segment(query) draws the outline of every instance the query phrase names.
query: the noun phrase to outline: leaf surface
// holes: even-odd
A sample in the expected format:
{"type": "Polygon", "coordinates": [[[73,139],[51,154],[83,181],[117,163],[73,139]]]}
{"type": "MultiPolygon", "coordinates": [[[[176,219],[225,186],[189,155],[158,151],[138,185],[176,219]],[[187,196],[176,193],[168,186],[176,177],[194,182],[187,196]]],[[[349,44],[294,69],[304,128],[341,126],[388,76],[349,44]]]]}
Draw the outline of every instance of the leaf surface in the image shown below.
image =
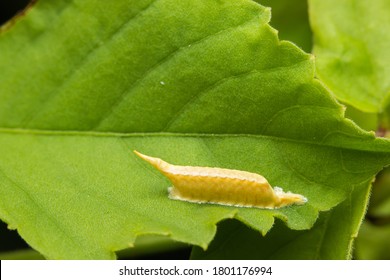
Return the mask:
{"type": "Polygon", "coordinates": [[[340,100],[351,105],[364,112],[381,113],[385,111],[389,104],[390,88],[390,36],[388,31],[390,27],[390,19],[389,14],[390,2],[386,0],[362,1],[349,0],[345,1],[331,1],[309,0],[310,20],[314,35],[314,53],[317,58],[317,74],[340,100]]]}
{"type": "Polygon", "coordinates": [[[282,219],[289,228],[297,230],[311,229],[320,211],[328,210],[349,198],[354,188],[369,180],[385,165],[390,163],[390,142],[365,132],[343,117],[343,109],[314,77],[314,65],[311,57],[290,43],[278,40],[276,33],[268,24],[270,11],[251,1],[242,0],[230,1],[182,1],[168,0],[120,1],[96,5],[95,1],[41,1],[25,17],[0,35],[0,66],[4,70],[0,78],[0,197],[0,217],[19,232],[28,243],[48,258],[63,259],[88,259],[114,258],[114,252],[131,245],[139,234],[158,234],[206,248],[215,235],[217,223],[223,219],[235,218],[264,234],[272,227],[275,217],[282,219]],[[224,167],[263,174],[271,184],[308,197],[309,202],[303,206],[269,210],[186,203],[167,199],[168,180],[132,153],[135,149],[145,154],[161,158],[173,164],[224,167]]]}

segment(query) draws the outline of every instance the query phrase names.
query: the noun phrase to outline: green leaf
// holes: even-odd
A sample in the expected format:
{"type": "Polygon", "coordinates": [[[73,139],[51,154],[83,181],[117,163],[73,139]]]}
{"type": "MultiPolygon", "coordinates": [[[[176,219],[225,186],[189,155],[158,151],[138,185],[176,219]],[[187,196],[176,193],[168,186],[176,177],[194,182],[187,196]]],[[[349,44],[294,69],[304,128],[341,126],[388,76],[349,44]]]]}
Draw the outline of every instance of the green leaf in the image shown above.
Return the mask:
{"type": "Polygon", "coordinates": [[[348,199],[330,211],[321,214],[318,220],[312,229],[307,231],[300,231],[292,230],[280,223],[276,223],[274,227],[264,238],[257,232],[240,223],[229,221],[218,225],[218,232],[207,251],[195,246],[190,257],[193,259],[304,259],[308,260],[315,259],[349,259],[351,256],[353,242],[357,235],[360,225],[365,213],[364,205],[367,205],[369,190],[367,186],[370,182],[364,182],[356,187],[348,199]]]}
{"type": "Polygon", "coordinates": [[[373,185],[373,190],[371,195],[369,208],[364,222],[356,242],[356,246],[355,257],[359,259],[390,259],[390,244],[389,240],[390,226],[390,168],[386,168],[378,175],[373,185]]]}
{"type": "Polygon", "coordinates": [[[390,217],[390,167],[387,167],[378,174],[374,183],[373,187],[373,191],[371,195],[370,202],[370,206],[368,212],[368,216],[377,218],[386,217],[390,217]]]}
{"type": "Polygon", "coordinates": [[[307,0],[297,0],[293,1],[289,0],[257,0],[255,1],[265,6],[271,7],[272,15],[270,25],[278,30],[279,37],[283,40],[288,40],[295,43],[298,46],[307,52],[310,52],[312,48],[312,33],[310,27],[308,15],[308,7],[307,0]]]}
{"type": "Polygon", "coordinates": [[[352,120],[358,125],[362,128],[369,131],[377,131],[378,129],[379,123],[379,119],[378,114],[372,113],[363,112],[359,110],[352,106],[348,105],[347,107],[346,105],[345,117],[346,117],[352,120]]]}
{"type": "Polygon", "coordinates": [[[389,0],[359,1],[350,0],[342,1],[331,1],[309,0],[311,25],[314,33],[314,50],[317,60],[317,74],[340,100],[351,105],[364,112],[382,113],[389,104],[390,90],[390,36],[388,31],[390,27],[390,19],[389,15],[390,5],[389,0]]]}
{"type": "Polygon", "coordinates": [[[58,259],[113,258],[114,252],[128,247],[139,235],[150,234],[167,235],[173,239],[206,248],[215,235],[217,222],[234,217],[264,234],[272,227],[275,217],[282,219],[289,228],[297,230],[311,229],[320,211],[328,210],[349,198],[353,190],[370,179],[385,165],[390,163],[390,143],[360,129],[343,117],[343,109],[314,77],[313,59],[291,43],[279,41],[274,30],[268,25],[270,11],[251,1],[242,0],[230,1],[186,0],[118,1],[96,5],[96,1],[41,1],[25,17],[0,36],[0,66],[3,72],[0,78],[0,205],[0,217],[19,232],[28,243],[46,257],[58,259]],[[176,164],[233,168],[262,174],[273,184],[306,196],[310,201],[305,205],[272,210],[232,207],[174,201],[167,198],[168,180],[132,153],[134,149],[176,164]]]}
{"type": "Polygon", "coordinates": [[[379,226],[371,223],[369,221],[365,221],[362,226],[360,231],[359,236],[356,242],[356,252],[355,254],[356,258],[366,260],[386,260],[390,259],[390,244],[389,240],[390,232],[390,225],[388,224],[379,226]]]}

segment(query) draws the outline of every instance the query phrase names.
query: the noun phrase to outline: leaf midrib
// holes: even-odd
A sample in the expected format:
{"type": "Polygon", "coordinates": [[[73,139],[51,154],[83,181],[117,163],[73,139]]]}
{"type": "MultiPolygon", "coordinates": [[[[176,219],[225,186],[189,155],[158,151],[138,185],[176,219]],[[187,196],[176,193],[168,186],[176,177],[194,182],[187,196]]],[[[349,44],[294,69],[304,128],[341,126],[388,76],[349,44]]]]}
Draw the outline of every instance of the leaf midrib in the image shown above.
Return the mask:
{"type": "MultiPolygon", "coordinates": [[[[91,137],[110,137],[114,138],[147,137],[178,137],[211,138],[224,137],[226,138],[243,137],[264,139],[282,142],[288,142],[294,144],[302,144],[314,146],[326,147],[349,150],[350,151],[360,151],[373,152],[387,154],[390,160],[390,139],[378,137],[374,138],[374,135],[371,140],[376,142],[382,149],[376,148],[371,145],[364,145],[362,149],[359,149],[343,145],[335,145],[327,143],[323,143],[320,141],[312,141],[288,138],[279,136],[239,133],[235,134],[231,134],[195,133],[194,132],[188,133],[160,132],[133,132],[129,133],[111,132],[85,131],[68,130],[70,131],[56,130],[26,129],[22,128],[8,128],[0,127],[0,134],[14,134],[27,135],[50,136],[68,136],[91,137]]],[[[341,134],[355,138],[360,139],[358,136],[339,131],[332,131],[324,136],[325,139],[330,134],[341,134]]],[[[367,132],[365,136],[369,136],[367,132]]]]}

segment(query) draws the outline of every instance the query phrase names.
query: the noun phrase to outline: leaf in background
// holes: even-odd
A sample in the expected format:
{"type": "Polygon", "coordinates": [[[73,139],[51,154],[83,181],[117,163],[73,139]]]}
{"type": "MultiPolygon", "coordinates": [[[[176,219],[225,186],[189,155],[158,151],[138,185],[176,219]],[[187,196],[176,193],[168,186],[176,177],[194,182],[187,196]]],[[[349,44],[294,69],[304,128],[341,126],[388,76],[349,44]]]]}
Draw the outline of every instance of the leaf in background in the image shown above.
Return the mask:
{"type": "MultiPolygon", "coordinates": [[[[385,0],[365,1],[324,1],[310,0],[310,17],[315,39],[314,53],[317,57],[317,70],[319,76],[336,95],[339,99],[351,105],[345,114],[366,129],[377,130],[381,133],[390,127],[389,117],[390,113],[389,101],[390,87],[390,37],[388,31],[390,27],[390,2],[385,0]]],[[[361,259],[380,258],[388,258],[385,252],[389,248],[387,240],[389,230],[384,226],[379,226],[375,224],[371,224],[372,220],[382,220],[388,204],[387,195],[388,185],[378,187],[378,181],[374,183],[373,193],[368,211],[368,220],[364,222],[363,226],[356,243],[356,257],[361,259]]]]}
{"type": "Polygon", "coordinates": [[[390,224],[379,226],[372,224],[368,221],[365,221],[363,224],[359,233],[359,236],[356,242],[356,247],[355,258],[363,260],[390,260],[390,245],[389,241],[390,231],[390,224]]]}
{"type": "Polygon", "coordinates": [[[271,7],[272,15],[270,25],[278,30],[279,39],[288,40],[296,44],[306,52],[310,52],[312,48],[312,33],[310,27],[308,16],[308,9],[307,0],[297,0],[293,1],[289,0],[257,0],[255,1],[265,6],[271,7]]]}
{"type": "Polygon", "coordinates": [[[317,74],[340,100],[351,105],[364,112],[382,113],[389,104],[390,90],[390,35],[388,31],[390,27],[390,0],[360,1],[349,0],[343,1],[331,1],[309,0],[310,20],[314,35],[314,53],[317,59],[317,74]]]}
{"type": "Polygon", "coordinates": [[[376,180],[373,185],[373,191],[370,200],[370,206],[367,214],[371,217],[375,219],[383,217],[390,217],[390,167],[387,167],[380,172],[377,176],[376,180]]]}
{"type": "Polygon", "coordinates": [[[350,105],[346,105],[345,117],[350,119],[354,121],[358,126],[368,131],[376,131],[377,134],[378,132],[379,120],[380,119],[378,115],[379,114],[363,112],[350,105]]]}
{"type": "Polygon", "coordinates": [[[362,228],[356,241],[356,245],[355,258],[362,259],[390,259],[390,243],[389,239],[390,229],[390,168],[386,168],[379,173],[376,180],[373,185],[373,191],[370,199],[370,203],[366,218],[362,226],[362,228]]]}
{"type": "Polygon", "coordinates": [[[0,35],[0,66],[3,72],[0,78],[0,159],[0,216],[36,249],[48,258],[114,258],[113,252],[127,247],[137,236],[149,233],[167,235],[174,239],[206,248],[216,232],[216,223],[227,218],[236,218],[264,234],[273,226],[274,216],[284,220],[289,228],[299,230],[312,228],[319,211],[328,210],[347,199],[355,188],[368,181],[385,165],[390,163],[390,146],[388,141],[364,132],[343,117],[343,109],[314,77],[314,65],[309,56],[290,43],[278,41],[275,31],[268,26],[269,10],[247,0],[225,1],[188,0],[120,1],[96,5],[96,1],[41,1],[11,29],[0,35]],[[278,185],[289,191],[305,195],[310,201],[303,206],[271,210],[193,204],[169,200],[167,194],[168,181],[155,170],[132,153],[133,148],[175,164],[225,167],[261,173],[274,185],[278,185]]]}

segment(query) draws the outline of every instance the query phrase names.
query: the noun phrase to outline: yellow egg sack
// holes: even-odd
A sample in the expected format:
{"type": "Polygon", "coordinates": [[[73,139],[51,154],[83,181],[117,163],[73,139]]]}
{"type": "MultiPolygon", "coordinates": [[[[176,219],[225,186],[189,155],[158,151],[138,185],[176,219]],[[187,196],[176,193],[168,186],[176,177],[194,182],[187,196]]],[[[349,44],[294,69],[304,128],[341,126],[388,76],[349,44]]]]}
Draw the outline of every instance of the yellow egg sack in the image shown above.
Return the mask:
{"type": "Polygon", "coordinates": [[[171,181],[173,186],[169,188],[169,198],[188,202],[199,203],[207,203],[241,207],[252,207],[274,209],[296,204],[301,205],[307,202],[307,198],[301,195],[283,191],[280,187],[272,187],[264,177],[258,174],[239,170],[209,167],[184,166],[172,165],[158,158],[151,157],[135,151],[133,152],[153,166],[171,181]]]}

